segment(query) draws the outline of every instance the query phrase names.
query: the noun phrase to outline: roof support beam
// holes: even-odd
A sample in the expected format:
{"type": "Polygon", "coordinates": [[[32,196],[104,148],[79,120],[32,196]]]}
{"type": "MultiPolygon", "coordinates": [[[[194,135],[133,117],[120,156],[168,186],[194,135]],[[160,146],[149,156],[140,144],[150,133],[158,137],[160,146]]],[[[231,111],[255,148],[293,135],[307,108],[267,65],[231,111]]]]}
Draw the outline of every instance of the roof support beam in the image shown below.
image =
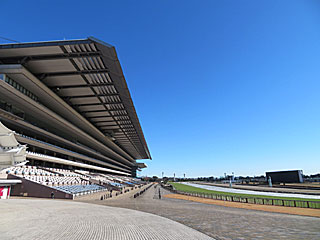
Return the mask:
{"type": "Polygon", "coordinates": [[[60,98],[65,99],[70,99],[85,98],[100,97],[108,97],[115,96],[119,96],[119,94],[98,94],[96,95],[86,95],[70,96],[63,96],[60,98]]]}
{"type": "MultiPolygon", "coordinates": [[[[90,119],[93,118],[110,117],[128,117],[127,113],[126,115],[105,115],[93,116],[87,116],[86,118],[90,119]]],[[[108,111],[106,110],[87,110],[81,111],[81,110],[78,112],[83,113],[106,113],[110,114],[108,113],[113,110],[108,111]]],[[[116,109],[115,111],[117,111],[116,109]]]]}
{"type": "Polygon", "coordinates": [[[55,72],[45,73],[37,74],[36,76],[41,80],[45,79],[46,77],[61,76],[79,75],[91,74],[95,74],[106,73],[111,72],[107,69],[100,69],[96,70],[86,70],[80,71],[82,70],[76,71],[59,72],[55,72]]]}
{"type": "Polygon", "coordinates": [[[104,109],[102,110],[81,110],[83,111],[79,110],[80,113],[100,113],[101,112],[108,113],[108,111],[104,109]]]}
{"type": "Polygon", "coordinates": [[[103,120],[99,121],[92,121],[92,123],[113,123],[116,121],[112,120],[108,121],[106,120],[103,120]]]}
{"type": "Polygon", "coordinates": [[[122,104],[122,102],[109,102],[111,103],[107,102],[102,102],[104,103],[98,102],[100,103],[96,103],[80,104],[72,104],[71,106],[77,107],[86,106],[90,106],[105,105],[113,105],[122,104]]]}
{"type": "Polygon", "coordinates": [[[100,129],[107,130],[105,129],[113,130],[108,128],[110,127],[114,127],[117,126],[115,122],[114,124],[110,125],[102,125],[96,126],[100,129]]]}
{"type": "Polygon", "coordinates": [[[88,84],[74,85],[70,85],[54,86],[49,87],[52,89],[56,89],[56,90],[60,89],[77,88],[87,88],[94,87],[109,86],[113,86],[113,83],[100,83],[96,84],[88,84]]]}
{"type": "Polygon", "coordinates": [[[109,116],[116,117],[129,117],[127,114],[125,115],[111,115],[109,116]]]}
{"type": "Polygon", "coordinates": [[[100,129],[105,130],[111,130],[109,131],[113,130],[113,126],[114,127],[118,125],[114,125],[117,123],[110,123],[110,125],[102,125],[96,126],[100,129]],[[111,129],[108,127],[112,127],[111,129]]]}
{"type": "Polygon", "coordinates": [[[30,61],[49,60],[71,59],[77,58],[92,57],[100,56],[100,52],[83,52],[79,53],[72,53],[56,54],[40,55],[24,56],[4,57],[0,57],[0,61],[7,64],[18,64],[16,63],[23,64],[27,63],[30,61]]]}
{"type": "MultiPolygon", "coordinates": [[[[103,115],[99,116],[91,116],[93,117],[89,116],[85,118],[90,119],[90,122],[92,120],[93,121],[98,118],[109,118],[111,117],[106,115],[103,115]]],[[[112,121],[114,121],[113,119],[112,121]]]]}

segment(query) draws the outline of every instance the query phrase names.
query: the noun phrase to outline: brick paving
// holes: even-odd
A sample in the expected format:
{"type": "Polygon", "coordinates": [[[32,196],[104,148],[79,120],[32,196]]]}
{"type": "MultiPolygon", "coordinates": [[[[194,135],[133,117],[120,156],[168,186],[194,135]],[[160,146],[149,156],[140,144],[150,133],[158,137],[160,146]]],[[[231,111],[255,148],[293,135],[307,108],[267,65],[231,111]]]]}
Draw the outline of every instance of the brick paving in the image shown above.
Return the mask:
{"type": "MultiPolygon", "coordinates": [[[[121,200],[95,201],[96,204],[101,204],[138,210],[154,214],[168,218],[200,231],[216,239],[308,239],[320,239],[320,218],[274,213],[252,210],[225,207],[223,206],[211,205],[183,200],[166,198],[158,199],[158,186],[155,190],[153,187],[137,199],[133,199],[132,197],[124,198],[121,200]]],[[[170,193],[167,190],[161,189],[162,195],[170,193]]]]}
{"type": "Polygon", "coordinates": [[[203,234],[186,226],[166,218],[143,212],[127,209],[96,205],[72,201],[32,199],[11,199],[7,200],[1,200],[0,205],[1,218],[0,219],[0,239],[9,240],[74,240],[159,240],[179,240],[184,239],[197,240],[206,240],[213,239],[203,234]]]}

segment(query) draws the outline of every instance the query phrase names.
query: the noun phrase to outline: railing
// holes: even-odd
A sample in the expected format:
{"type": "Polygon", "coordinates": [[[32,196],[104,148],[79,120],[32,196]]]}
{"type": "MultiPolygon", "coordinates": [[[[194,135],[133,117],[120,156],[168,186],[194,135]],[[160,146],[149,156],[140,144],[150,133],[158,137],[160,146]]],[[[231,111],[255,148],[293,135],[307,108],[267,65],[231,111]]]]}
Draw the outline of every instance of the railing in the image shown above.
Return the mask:
{"type": "MultiPolygon", "coordinates": [[[[139,197],[141,195],[153,185],[151,184],[144,189],[139,192],[138,192],[132,196],[135,198],[139,197]]],[[[138,187],[141,188],[141,186],[138,187]]]]}
{"type": "Polygon", "coordinates": [[[184,192],[186,191],[175,190],[168,188],[164,187],[168,190],[169,190],[174,193],[197,197],[205,198],[210,199],[228,201],[232,202],[247,203],[253,204],[270,205],[277,206],[294,207],[320,209],[320,201],[314,201],[296,200],[278,199],[274,198],[252,197],[248,197],[232,195],[227,195],[211,193],[203,193],[192,191],[184,192]]]}

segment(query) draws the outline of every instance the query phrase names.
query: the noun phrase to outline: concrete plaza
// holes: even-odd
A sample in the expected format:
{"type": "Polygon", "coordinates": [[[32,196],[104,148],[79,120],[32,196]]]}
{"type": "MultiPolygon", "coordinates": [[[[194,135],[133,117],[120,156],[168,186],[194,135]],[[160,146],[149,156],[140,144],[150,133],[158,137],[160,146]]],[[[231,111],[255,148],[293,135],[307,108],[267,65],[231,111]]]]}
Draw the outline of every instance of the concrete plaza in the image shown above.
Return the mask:
{"type": "Polygon", "coordinates": [[[11,199],[7,200],[1,200],[0,207],[1,216],[0,221],[0,239],[17,239],[30,240],[41,239],[46,240],[71,239],[96,240],[100,239],[119,240],[179,240],[183,239],[202,240],[208,240],[212,238],[191,228],[166,218],[143,212],[127,209],[103,206],[72,201],[32,199],[11,199]]]}

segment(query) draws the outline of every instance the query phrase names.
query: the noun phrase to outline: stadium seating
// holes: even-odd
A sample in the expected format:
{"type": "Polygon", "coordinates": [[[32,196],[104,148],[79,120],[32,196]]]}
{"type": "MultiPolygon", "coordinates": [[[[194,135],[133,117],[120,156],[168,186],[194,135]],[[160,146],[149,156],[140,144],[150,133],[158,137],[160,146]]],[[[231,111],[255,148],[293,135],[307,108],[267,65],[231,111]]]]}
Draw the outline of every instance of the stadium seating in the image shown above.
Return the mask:
{"type": "Polygon", "coordinates": [[[74,185],[88,185],[91,183],[87,180],[89,179],[81,178],[79,174],[74,174],[69,170],[65,170],[61,169],[55,172],[49,171],[51,169],[39,168],[38,168],[34,166],[21,166],[19,167],[13,167],[7,170],[7,174],[12,174],[23,178],[31,181],[39,183],[43,185],[51,186],[74,185]],[[65,174],[59,173],[61,172],[65,172],[65,174]]]}
{"type": "Polygon", "coordinates": [[[103,191],[112,189],[117,191],[121,191],[128,187],[132,188],[133,187],[142,184],[141,180],[135,178],[124,176],[118,176],[106,174],[98,173],[93,173],[88,171],[78,170],[74,170],[54,168],[50,168],[31,166],[20,166],[18,167],[12,167],[7,170],[7,174],[14,175],[32,182],[52,188],[74,196],[80,196],[86,194],[91,194],[96,192],[103,191]]]}
{"type": "Polygon", "coordinates": [[[80,195],[84,193],[89,194],[100,191],[105,190],[105,188],[94,184],[92,185],[82,185],[64,186],[55,186],[52,188],[71,194],[78,194],[80,195]]]}
{"type": "Polygon", "coordinates": [[[13,174],[19,176],[29,175],[32,176],[58,176],[58,174],[50,172],[40,168],[38,168],[34,166],[21,166],[19,167],[13,167],[8,169],[6,173],[9,174],[13,174]]]}
{"type": "Polygon", "coordinates": [[[37,182],[43,185],[52,186],[72,185],[77,185],[79,184],[84,185],[88,185],[89,183],[89,181],[83,180],[81,178],[77,177],[69,177],[53,176],[55,177],[47,176],[29,176],[27,175],[22,177],[31,181],[37,182]]]}
{"type": "Polygon", "coordinates": [[[65,169],[51,168],[45,168],[53,172],[55,172],[61,175],[66,176],[78,177],[82,177],[83,179],[84,175],[80,174],[79,174],[70,170],[65,169]]]}

